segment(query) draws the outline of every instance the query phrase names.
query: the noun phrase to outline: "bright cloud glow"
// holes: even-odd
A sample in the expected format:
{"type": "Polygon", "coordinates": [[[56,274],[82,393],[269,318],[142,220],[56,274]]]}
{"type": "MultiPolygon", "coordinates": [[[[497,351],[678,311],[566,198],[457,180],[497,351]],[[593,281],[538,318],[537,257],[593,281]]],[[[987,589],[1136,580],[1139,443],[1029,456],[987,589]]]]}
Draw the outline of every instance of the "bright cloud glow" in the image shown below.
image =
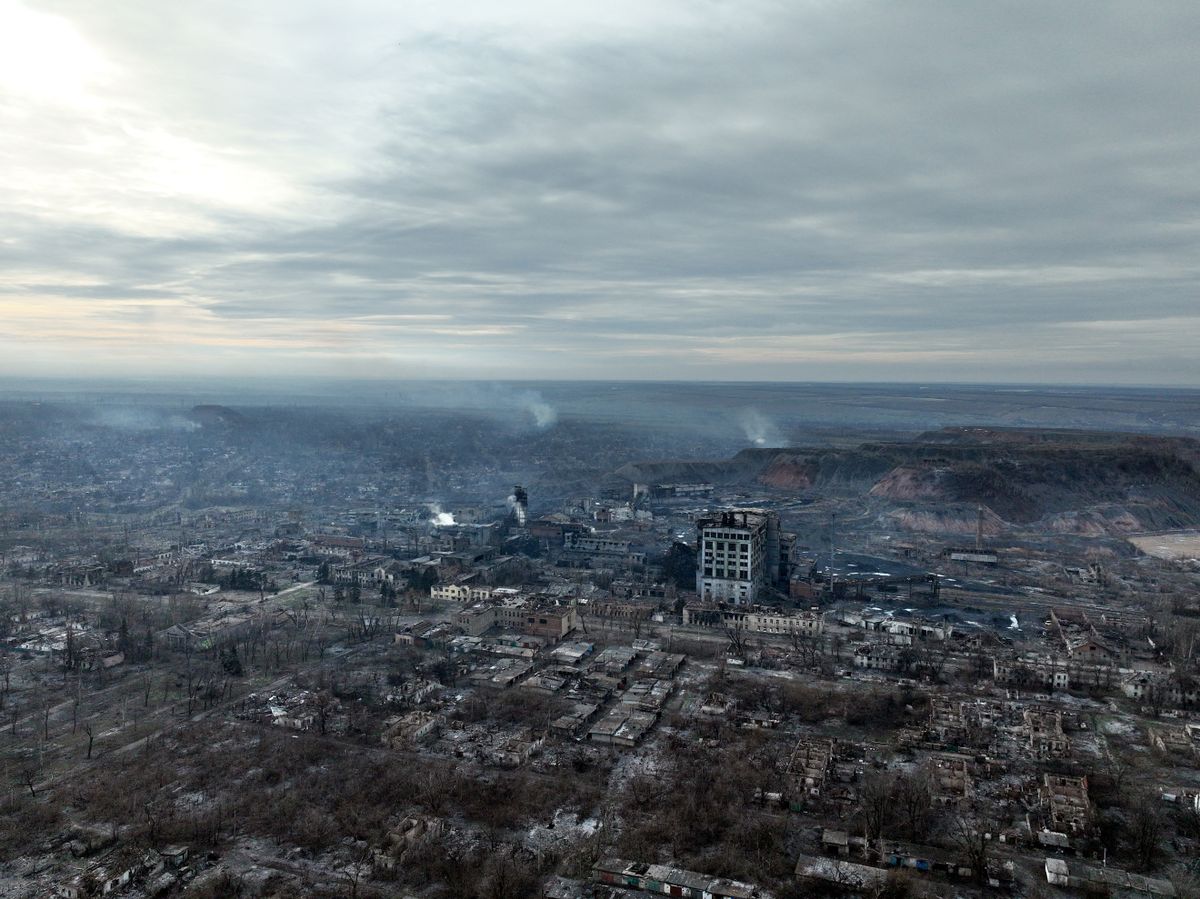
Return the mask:
{"type": "Polygon", "coordinates": [[[112,67],[99,51],[85,40],[67,19],[31,10],[12,0],[0,0],[0,86],[6,93],[75,106],[88,106],[95,102],[93,91],[99,81],[111,73],[112,67]]]}

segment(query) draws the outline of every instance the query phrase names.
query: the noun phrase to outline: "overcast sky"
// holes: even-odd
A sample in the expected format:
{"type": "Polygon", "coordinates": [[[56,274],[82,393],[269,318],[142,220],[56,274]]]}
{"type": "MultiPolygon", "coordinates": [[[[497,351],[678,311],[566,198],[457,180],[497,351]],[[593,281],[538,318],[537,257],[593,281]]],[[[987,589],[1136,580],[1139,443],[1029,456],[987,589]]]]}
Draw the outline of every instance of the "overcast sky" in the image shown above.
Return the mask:
{"type": "Polygon", "coordinates": [[[0,374],[237,374],[406,377],[920,380],[1200,384],[1200,3],[874,2],[407,0],[208,0],[199,4],[155,0],[0,2],[0,374]]]}

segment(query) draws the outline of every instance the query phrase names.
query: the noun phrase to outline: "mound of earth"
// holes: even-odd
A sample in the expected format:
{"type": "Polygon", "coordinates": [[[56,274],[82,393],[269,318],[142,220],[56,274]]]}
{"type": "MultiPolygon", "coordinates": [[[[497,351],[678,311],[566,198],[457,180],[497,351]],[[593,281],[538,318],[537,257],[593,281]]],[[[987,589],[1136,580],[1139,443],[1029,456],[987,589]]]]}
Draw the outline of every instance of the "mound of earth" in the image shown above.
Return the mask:
{"type": "Polygon", "coordinates": [[[728,460],[716,462],[664,462],[627,465],[613,474],[616,479],[646,483],[708,482],[718,485],[758,484],[784,492],[866,497],[902,512],[893,520],[906,529],[952,533],[973,533],[977,508],[984,507],[987,516],[1025,529],[1057,534],[1122,535],[1144,530],[1188,528],[1200,524],[1200,443],[1194,439],[1055,430],[956,428],[922,435],[911,442],[867,443],[848,448],[747,449],[728,460]]]}

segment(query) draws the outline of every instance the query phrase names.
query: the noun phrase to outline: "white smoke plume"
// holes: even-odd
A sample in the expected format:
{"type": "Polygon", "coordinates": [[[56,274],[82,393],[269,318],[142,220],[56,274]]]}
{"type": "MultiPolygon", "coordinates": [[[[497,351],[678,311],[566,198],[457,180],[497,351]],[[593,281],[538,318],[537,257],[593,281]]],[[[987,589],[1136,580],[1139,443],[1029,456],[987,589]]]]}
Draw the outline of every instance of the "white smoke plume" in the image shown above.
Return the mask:
{"type": "Polygon", "coordinates": [[[756,446],[781,446],[786,444],[778,429],[772,421],[756,409],[751,408],[744,411],[739,417],[739,422],[745,434],[746,438],[756,446]]]}
{"type": "Polygon", "coordinates": [[[558,423],[559,411],[536,389],[515,389],[503,383],[431,383],[423,384],[418,392],[409,387],[400,387],[395,396],[403,402],[427,408],[472,410],[502,420],[508,424],[523,428],[532,426],[538,430],[548,430],[558,423]]]}
{"type": "Polygon", "coordinates": [[[542,398],[541,394],[535,391],[526,391],[518,394],[517,399],[523,409],[529,412],[533,418],[535,426],[540,430],[544,430],[556,424],[558,419],[557,410],[542,398]]]}
{"type": "Polygon", "coordinates": [[[443,511],[440,505],[435,503],[430,505],[431,518],[429,520],[429,524],[435,527],[448,527],[456,525],[454,513],[443,511]]]}

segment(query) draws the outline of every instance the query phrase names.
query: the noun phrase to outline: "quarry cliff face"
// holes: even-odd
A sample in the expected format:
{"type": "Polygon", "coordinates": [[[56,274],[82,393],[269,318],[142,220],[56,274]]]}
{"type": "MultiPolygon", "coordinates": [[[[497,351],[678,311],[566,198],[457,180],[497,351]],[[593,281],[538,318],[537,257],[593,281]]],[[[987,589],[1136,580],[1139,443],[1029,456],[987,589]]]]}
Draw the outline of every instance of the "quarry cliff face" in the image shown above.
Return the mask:
{"type": "Polygon", "coordinates": [[[638,463],[618,470],[616,477],[643,482],[704,481],[720,485],[756,485],[787,493],[859,497],[892,509],[891,524],[902,529],[926,533],[973,534],[979,506],[994,529],[1088,536],[1120,536],[1146,530],[1194,527],[1200,523],[1200,443],[1192,439],[1061,431],[1009,431],[989,429],[951,430],[924,435],[911,442],[869,443],[847,448],[746,449],[729,460],[713,462],[638,463]]]}
{"type": "Polygon", "coordinates": [[[919,467],[906,465],[894,468],[872,486],[868,492],[872,496],[903,502],[928,501],[941,501],[946,499],[946,469],[939,468],[925,469],[919,467]]]}
{"type": "Polygon", "coordinates": [[[814,485],[815,472],[808,466],[789,457],[779,456],[774,459],[758,477],[759,483],[782,490],[793,490],[800,491],[812,489],[814,485]]]}
{"type": "MultiPolygon", "coordinates": [[[[951,507],[947,508],[911,506],[893,509],[880,516],[881,524],[887,528],[919,534],[949,536],[964,539],[975,537],[978,525],[978,513],[976,509],[967,507],[951,507]]],[[[1007,533],[1010,527],[1007,523],[986,511],[982,530],[984,537],[996,537],[1007,533]]]]}

